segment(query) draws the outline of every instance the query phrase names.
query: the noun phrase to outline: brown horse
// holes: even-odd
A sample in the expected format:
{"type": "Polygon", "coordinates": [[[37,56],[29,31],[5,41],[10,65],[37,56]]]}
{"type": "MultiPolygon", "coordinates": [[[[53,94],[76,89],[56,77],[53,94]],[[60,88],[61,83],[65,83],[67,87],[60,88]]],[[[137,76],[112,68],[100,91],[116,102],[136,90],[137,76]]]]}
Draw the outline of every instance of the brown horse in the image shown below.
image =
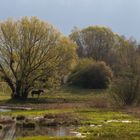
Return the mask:
{"type": "Polygon", "coordinates": [[[35,96],[33,95],[38,95],[38,99],[40,95],[40,94],[44,92],[44,90],[32,90],[31,94],[33,98],[35,96]]]}

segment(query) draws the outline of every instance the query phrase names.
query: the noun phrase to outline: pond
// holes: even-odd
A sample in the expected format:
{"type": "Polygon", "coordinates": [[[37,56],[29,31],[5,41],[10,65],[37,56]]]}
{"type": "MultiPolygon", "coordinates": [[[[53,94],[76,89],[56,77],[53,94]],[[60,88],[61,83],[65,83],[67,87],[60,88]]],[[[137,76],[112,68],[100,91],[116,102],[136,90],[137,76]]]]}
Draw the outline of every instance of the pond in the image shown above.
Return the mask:
{"type": "MultiPolygon", "coordinates": [[[[26,127],[25,129],[23,126],[21,128],[20,124],[22,124],[24,124],[22,123],[26,121],[24,120],[19,120],[19,121],[14,118],[9,118],[5,121],[8,121],[12,119],[13,122],[9,124],[8,122],[6,125],[2,125],[2,129],[0,129],[0,140],[14,140],[18,137],[33,136],[42,136],[59,137],[65,137],[74,136],[79,137],[82,135],[79,133],[75,131],[79,128],[76,124],[76,126],[63,126],[65,125],[59,126],[61,125],[53,126],[43,126],[38,123],[38,120],[36,120],[35,125],[35,127],[31,128],[26,127]]],[[[0,111],[1,112],[8,112],[13,110],[11,109],[1,108],[0,111]]],[[[31,121],[31,122],[34,121],[33,117],[31,121]]],[[[6,119],[4,118],[3,118],[4,120],[6,119]]],[[[26,119],[28,120],[27,117],[26,119]]]]}
{"type": "Polygon", "coordinates": [[[0,112],[8,112],[12,110],[9,109],[0,109],[0,112]]]}
{"type": "Polygon", "coordinates": [[[66,127],[62,126],[56,127],[50,126],[48,127],[39,127],[35,129],[26,129],[24,128],[20,129],[20,128],[16,130],[15,137],[26,136],[33,136],[40,135],[44,136],[44,135],[48,136],[52,136],[53,138],[53,136],[57,137],[70,136],[74,136],[77,134],[73,133],[75,131],[75,127],[66,127]]]}
{"type": "Polygon", "coordinates": [[[17,128],[14,124],[13,126],[9,126],[3,130],[3,134],[1,135],[4,137],[1,137],[1,140],[13,140],[18,137],[33,136],[39,136],[37,135],[44,136],[58,137],[73,136],[80,136],[76,134],[78,133],[76,132],[75,132],[77,128],[78,127],[70,126],[72,127],[68,126],[70,127],[63,126],[55,127],[50,126],[48,127],[39,127],[39,126],[34,129],[24,128],[19,128],[19,127],[17,128]]]}

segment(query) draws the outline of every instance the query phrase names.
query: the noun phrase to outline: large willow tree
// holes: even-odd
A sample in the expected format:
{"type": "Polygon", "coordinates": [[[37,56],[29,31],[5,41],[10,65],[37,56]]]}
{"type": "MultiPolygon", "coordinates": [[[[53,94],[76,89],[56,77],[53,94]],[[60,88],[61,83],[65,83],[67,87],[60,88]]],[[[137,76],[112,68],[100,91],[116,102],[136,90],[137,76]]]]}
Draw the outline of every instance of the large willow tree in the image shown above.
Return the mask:
{"type": "MultiPolygon", "coordinates": [[[[10,88],[12,92],[12,98],[19,98],[23,99],[28,97],[28,93],[33,89],[35,85],[35,81],[36,81],[42,77],[48,72],[48,73],[53,70],[54,70],[60,63],[61,65],[63,60],[58,52],[61,48],[60,42],[63,44],[60,33],[51,25],[38,19],[34,17],[30,18],[25,17],[20,20],[16,21],[9,19],[7,21],[0,23],[0,70],[1,76],[6,83],[7,83],[10,88]]],[[[73,56],[68,59],[70,60],[73,56]]]]}

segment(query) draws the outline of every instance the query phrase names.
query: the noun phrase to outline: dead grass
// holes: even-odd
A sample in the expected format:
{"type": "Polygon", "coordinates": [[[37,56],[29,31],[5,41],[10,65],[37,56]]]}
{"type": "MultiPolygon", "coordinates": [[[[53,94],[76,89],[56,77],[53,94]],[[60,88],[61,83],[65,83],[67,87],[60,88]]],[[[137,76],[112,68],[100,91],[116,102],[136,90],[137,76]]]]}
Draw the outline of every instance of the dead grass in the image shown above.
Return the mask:
{"type": "Polygon", "coordinates": [[[139,118],[140,118],[140,106],[135,107],[129,106],[127,107],[125,107],[124,110],[129,114],[131,114],[139,118]]]}

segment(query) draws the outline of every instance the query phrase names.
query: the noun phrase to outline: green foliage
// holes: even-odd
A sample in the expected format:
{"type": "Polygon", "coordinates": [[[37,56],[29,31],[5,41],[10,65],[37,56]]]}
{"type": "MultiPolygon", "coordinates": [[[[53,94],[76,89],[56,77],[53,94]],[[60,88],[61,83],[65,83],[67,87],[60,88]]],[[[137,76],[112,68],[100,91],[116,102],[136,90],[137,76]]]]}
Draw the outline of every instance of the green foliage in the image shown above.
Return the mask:
{"type": "Polygon", "coordinates": [[[0,74],[3,80],[7,83],[10,88],[12,92],[12,98],[17,98],[26,99],[29,93],[33,88],[37,87],[41,88],[40,84],[38,84],[38,81],[47,81],[51,77],[57,80],[53,81],[59,81],[63,78],[65,74],[67,74],[70,69],[71,64],[76,55],[75,51],[76,45],[71,41],[67,38],[63,37],[53,26],[34,17],[30,18],[25,17],[20,20],[16,21],[9,19],[7,21],[0,23],[0,74]]]}
{"type": "Polygon", "coordinates": [[[95,62],[92,60],[84,59],[83,61],[82,59],[73,71],[69,79],[70,84],[76,86],[86,88],[99,89],[103,89],[108,87],[111,81],[112,77],[112,72],[110,68],[103,62],[95,62]]]}
{"type": "Polygon", "coordinates": [[[131,105],[135,105],[139,103],[140,97],[140,77],[138,76],[134,76],[130,78],[126,77],[121,77],[117,79],[113,82],[113,84],[111,88],[111,93],[110,91],[111,96],[114,100],[116,104],[122,106],[131,105]]]}
{"type": "Polygon", "coordinates": [[[125,48],[122,48],[124,49],[120,51],[120,55],[121,53],[119,60],[120,62],[118,66],[119,70],[117,73],[117,78],[116,76],[112,85],[111,91],[111,95],[117,104],[122,106],[123,105],[135,105],[139,103],[140,97],[140,57],[138,53],[136,48],[136,44],[134,42],[130,41],[126,41],[125,43],[124,41],[125,48]]]}
{"type": "Polygon", "coordinates": [[[116,38],[117,38],[116,34],[112,32],[109,28],[97,26],[90,26],[84,29],[80,30],[76,29],[72,31],[74,32],[70,35],[70,39],[71,38],[77,43],[78,47],[77,51],[79,56],[82,57],[91,57],[96,60],[99,61],[104,61],[108,63],[111,52],[112,54],[112,50],[114,47],[116,42],[116,38]]]}
{"type": "Polygon", "coordinates": [[[40,81],[42,81],[41,84],[42,84],[47,88],[55,88],[60,86],[65,83],[64,80],[65,76],[69,75],[70,72],[75,65],[77,60],[76,47],[77,49],[76,43],[75,45],[72,41],[65,37],[61,37],[58,43],[58,45],[55,49],[53,53],[57,56],[55,62],[51,63],[51,64],[53,68],[49,73],[47,71],[44,75],[40,81]]]}

